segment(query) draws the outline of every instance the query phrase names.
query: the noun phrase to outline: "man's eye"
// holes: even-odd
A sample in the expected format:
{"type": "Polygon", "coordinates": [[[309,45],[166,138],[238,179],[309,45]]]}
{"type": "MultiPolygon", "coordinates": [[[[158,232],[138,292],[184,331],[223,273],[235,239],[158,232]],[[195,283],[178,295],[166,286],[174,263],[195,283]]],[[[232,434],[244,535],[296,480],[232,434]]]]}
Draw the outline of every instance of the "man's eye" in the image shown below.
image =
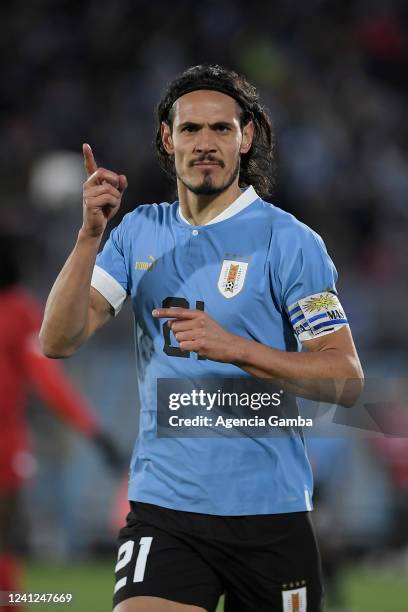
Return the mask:
{"type": "Polygon", "coordinates": [[[217,129],[218,132],[225,133],[229,131],[229,127],[227,126],[218,126],[217,129]]]}
{"type": "Polygon", "coordinates": [[[186,126],[182,128],[182,132],[184,132],[186,131],[190,133],[196,131],[197,128],[194,126],[186,126]]]}

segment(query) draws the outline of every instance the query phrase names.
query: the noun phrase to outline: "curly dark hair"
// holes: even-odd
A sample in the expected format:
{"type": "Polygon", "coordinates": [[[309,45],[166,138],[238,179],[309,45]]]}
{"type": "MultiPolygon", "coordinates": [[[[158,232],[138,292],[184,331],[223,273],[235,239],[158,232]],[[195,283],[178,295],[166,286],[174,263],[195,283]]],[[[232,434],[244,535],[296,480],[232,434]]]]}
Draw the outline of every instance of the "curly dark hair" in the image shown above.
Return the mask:
{"type": "Polygon", "coordinates": [[[252,146],[248,152],[241,155],[239,182],[240,187],[246,187],[252,184],[261,198],[266,198],[272,191],[274,184],[274,138],[270,116],[265,108],[260,104],[258,90],[241,75],[218,65],[198,65],[189,68],[174,79],[169,85],[156,109],[157,127],[155,143],[160,166],[171,178],[175,180],[174,158],[165,151],[161,136],[161,123],[165,122],[172,127],[173,115],[172,111],[174,102],[183,95],[193,91],[202,89],[219,91],[234,98],[241,109],[241,128],[252,120],[254,125],[254,134],[252,146]]]}

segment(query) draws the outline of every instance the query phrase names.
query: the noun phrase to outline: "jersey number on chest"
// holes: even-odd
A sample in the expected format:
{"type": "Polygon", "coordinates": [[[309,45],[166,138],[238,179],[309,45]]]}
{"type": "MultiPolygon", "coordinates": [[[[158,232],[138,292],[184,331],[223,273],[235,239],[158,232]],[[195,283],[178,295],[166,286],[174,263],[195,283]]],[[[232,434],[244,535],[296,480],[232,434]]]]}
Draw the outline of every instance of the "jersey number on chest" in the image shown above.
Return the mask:
{"type": "MultiPolygon", "coordinates": [[[[168,356],[176,357],[189,358],[191,354],[189,351],[184,351],[179,347],[171,345],[171,331],[165,322],[162,326],[164,338],[164,343],[163,350],[168,356]]],[[[190,304],[186,299],[181,297],[166,297],[162,303],[162,308],[171,308],[173,307],[190,309],[190,304]]],[[[204,311],[204,301],[196,301],[195,309],[204,311]]],[[[198,355],[198,360],[204,360],[207,358],[198,355]]]]}

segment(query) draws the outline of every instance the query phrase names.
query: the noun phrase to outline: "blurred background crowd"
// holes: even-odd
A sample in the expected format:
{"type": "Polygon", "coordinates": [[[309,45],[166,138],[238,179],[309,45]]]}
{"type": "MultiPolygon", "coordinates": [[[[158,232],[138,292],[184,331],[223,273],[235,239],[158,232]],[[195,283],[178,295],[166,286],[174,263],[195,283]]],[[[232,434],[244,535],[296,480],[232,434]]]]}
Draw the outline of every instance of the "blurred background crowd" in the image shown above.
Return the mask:
{"type": "MultiPolygon", "coordinates": [[[[174,201],[174,185],[159,171],[154,152],[154,109],[167,82],[186,67],[202,62],[219,63],[243,73],[257,86],[273,120],[276,137],[276,187],[270,201],[292,213],[322,235],[339,271],[339,290],[367,376],[400,378],[406,373],[408,324],[406,313],[408,258],[408,4],[402,0],[312,0],[303,3],[293,0],[258,1],[230,0],[203,1],[128,0],[76,2],[4,0],[0,5],[2,75],[0,161],[0,226],[20,236],[20,258],[25,286],[44,303],[52,283],[74,243],[81,221],[81,142],[90,142],[99,164],[127,175],[129,186],[122,208],[114,223],[140,203],[174,201]]],[[[408,447],[403,439],[386,450],[365,440],[310,444],[322,506],[320,524],[331,526],[335,516],[343,542],[333,542],[333,550],[353,548],[370,551],[395,546],[395,511],[408,512],[408,447]],[[342,492],[341,513],[335,499],[342,492]]],[[[76,555],[112,542],[106,526],[111,517],[113,480],[104,474],[105,486],[91,486],[99,466],[88,448],[38,409],[33,399],[30,414],[42,468],[29,494],[35,528],[30,545],[40,554],[76,555]]],[[[137,429],[131,318],[129,309],[65,366],[126,452],[130,452],[137,429]]],[[[408,537],[401,533],[400,542],[408,566],[408,537]]]]}

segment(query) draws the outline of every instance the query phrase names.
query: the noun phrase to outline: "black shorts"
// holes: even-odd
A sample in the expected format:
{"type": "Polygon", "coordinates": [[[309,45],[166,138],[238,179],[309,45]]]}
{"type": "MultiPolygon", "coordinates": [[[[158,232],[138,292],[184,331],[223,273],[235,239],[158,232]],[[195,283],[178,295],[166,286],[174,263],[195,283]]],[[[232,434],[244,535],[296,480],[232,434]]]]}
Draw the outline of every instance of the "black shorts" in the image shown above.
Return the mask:
{"type": "Polygon", "coordinates": [[[136,596],[154,596],[186,604],[201,606],[209,612],[215,611],[220,596],[225,592],[225,612],[322,612],[322,594],[320,558],[312,525],[308,512],[281,514],[225,517],[178,511],[139,502],[131,502],[131,511],[127,517],[127,525],[119,532],[114,606],[125,599],[136,596]]]}

